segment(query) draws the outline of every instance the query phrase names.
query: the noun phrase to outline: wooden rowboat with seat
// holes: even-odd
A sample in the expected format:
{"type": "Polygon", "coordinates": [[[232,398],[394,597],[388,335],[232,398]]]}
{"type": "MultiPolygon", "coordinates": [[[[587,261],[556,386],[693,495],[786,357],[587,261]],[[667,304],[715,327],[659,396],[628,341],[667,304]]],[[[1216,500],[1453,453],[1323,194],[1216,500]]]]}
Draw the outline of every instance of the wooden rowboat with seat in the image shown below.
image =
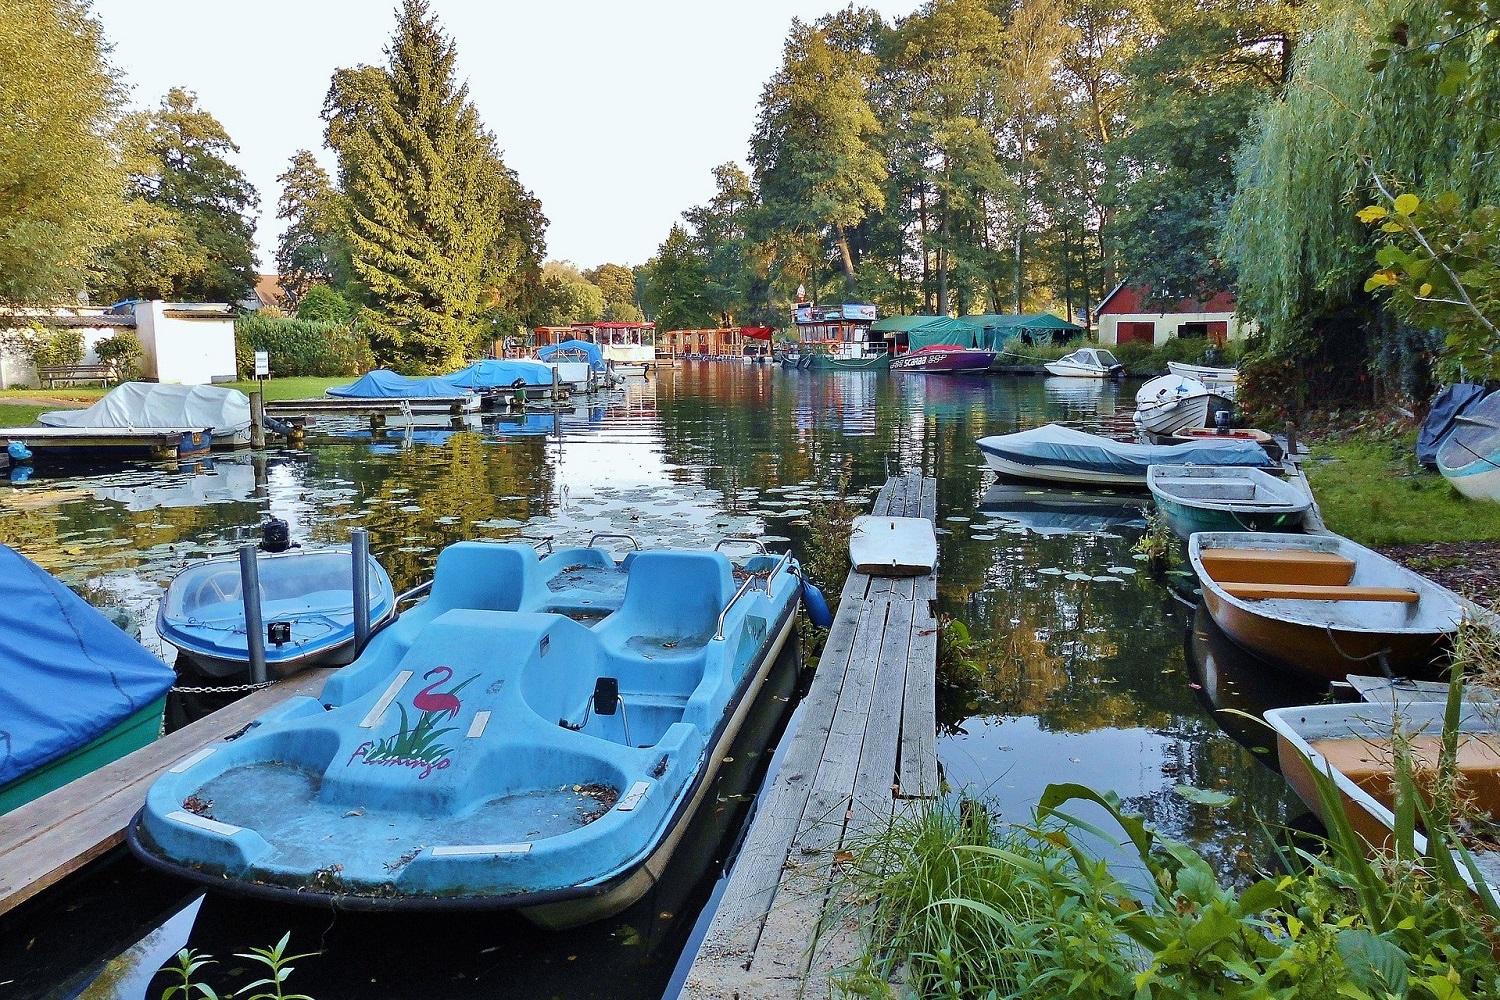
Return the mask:
{"type": "Polygon", "coordinates": [[[1349,674],[1432,677],[1439,675],[1449,640],[1464,612],[1457,599],[1421,576],[1368,549],[1340,536],[1218,532],[1194,533],[1189,544],[1189,557],[1200,581],[1204,603],[1217,624],[1236,643],[1278,667],[1328,683],[1349,674]]]}

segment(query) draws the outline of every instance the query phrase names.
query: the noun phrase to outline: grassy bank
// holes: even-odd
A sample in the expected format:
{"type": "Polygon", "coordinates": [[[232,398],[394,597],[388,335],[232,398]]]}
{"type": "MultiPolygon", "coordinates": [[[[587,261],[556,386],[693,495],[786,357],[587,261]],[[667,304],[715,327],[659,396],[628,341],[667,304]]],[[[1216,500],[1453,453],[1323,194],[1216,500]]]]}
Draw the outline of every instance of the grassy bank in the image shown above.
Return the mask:
{"type": "MultiPolygon", "coordinates": [[[[347,376],[333,377],[298,377],[274,378],[264,382],[264,399],[268,401],[278,401],[322,396],[328,387],[350,384],[355,378],[347,376]]],[[[235,388],[247,394],[260,388],[254,380],[245,380],[224,384],[229,388],[235,388]]]]}
{"type": "Polygon", "coordinates": [[[1315,445],[1305,467],[1327,528],[1363,544],[1377,546],[1449,542],[1500,541],[1500,505],[1469,500],[1456,492],[1438,472],[1418,469],[1414,456],[1415,432],[1387,441],[1368,435],[1348,436],[1315,445]]]}

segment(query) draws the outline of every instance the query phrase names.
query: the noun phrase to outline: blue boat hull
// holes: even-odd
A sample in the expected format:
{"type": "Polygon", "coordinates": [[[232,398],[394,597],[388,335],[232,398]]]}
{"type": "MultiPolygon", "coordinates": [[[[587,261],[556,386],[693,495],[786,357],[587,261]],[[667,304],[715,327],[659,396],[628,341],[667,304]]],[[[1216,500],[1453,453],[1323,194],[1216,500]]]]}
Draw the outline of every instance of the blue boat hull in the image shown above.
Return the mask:
{"type": "Polygon", "coordinates": [[[654,883],[712,783],[721,759],[792,630],[801,581],[756,556],[737,598],[729,561],[714,553],[635,552],[618,568],[596,549],[566,550],[539,563],[529,546],[460,543],[442,556],[430,598],[375,637],[360,659],[334,676],[319,699],[296,699],[262,718],[246,736],[169,770],[153,788],[130,834],[132,847],[149,863],[235,893],[357,909],[514,908],[544,926],[570,926],[609,916],[634,902],[654,883]]]}

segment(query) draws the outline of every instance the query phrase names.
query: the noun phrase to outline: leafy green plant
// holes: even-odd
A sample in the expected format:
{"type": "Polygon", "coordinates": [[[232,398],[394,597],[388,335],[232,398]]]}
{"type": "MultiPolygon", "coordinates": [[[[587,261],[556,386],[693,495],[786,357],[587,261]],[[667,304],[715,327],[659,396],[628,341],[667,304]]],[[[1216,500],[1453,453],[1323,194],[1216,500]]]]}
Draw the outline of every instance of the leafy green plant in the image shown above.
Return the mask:
{"type": "Polygon", "coordinates": [[[1132,548],[1132,553],[1146,556],[1145,563],[1154,572],[1163,573],[1173,568],[1179,559],[1177,538],[1164,517],[1154,509],[1147,513],[1147,529],[1132,548]]]}
{"type": "Polygon", "coordinates": [[[218,994],[207,984],[195,980],[196,974],[206,966],[216,964],[215,960],[193,949],[183,948],[175,956],[173,962],[165,968],[174,981],[161,993],[161,1000],[191,1000],[195,996],[214,1000],[218,1000],[218,994]]]}
{"type": "Polygon", "coordinates": [[[290,931],[276,945],[268,948],[253,948],[247,953],[238,953],[237,957],[257,962],[264,966],[269,974],[265,977],[249,984],[236,994],[237,1000],[314,1000],[306,994],[285,992],[285,981],[296,968],[289,963],[318,954],[314,952],[291,955],[286,954],[290,938],[290,931]],[[258,992],[246,994],[254,989],[258,992]]]}
{"type": "Polygon", "coordinates": [[[18,331],[13,336],[19,339],[17,346],[33,366],[71,366],[80,364],[84,354],[84,344],[82,331],[74,329],[51,329],[31,328],[18,331]]]}
{"type": "Polygon", "coordinates": [[[143,353],[142,345],[134,332],[121,329],[111,336],[98,341],[94,346],[95,353],[101,362],[109,367],[111,380],[115,382],[131,381],[139,377],[141,371],[140,364],[143,353]]]}
{"type": "Polygon", "coordinates": [[[237,368],[242,378],[253,378],[253,356],[255,351],[268,351],[272,377],[333,376],[356,376],[372,365],[368,345],[363,335],[347,323],[326,322],[251,314],[245,314],[237,318],[235,323],[237,368]]]}

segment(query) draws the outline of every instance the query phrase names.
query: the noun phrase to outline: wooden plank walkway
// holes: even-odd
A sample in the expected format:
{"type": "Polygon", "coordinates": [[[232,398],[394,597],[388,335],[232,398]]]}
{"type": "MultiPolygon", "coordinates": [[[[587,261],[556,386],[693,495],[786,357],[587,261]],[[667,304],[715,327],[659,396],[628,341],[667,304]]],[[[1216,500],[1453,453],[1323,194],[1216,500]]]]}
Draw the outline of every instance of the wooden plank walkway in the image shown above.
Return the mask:
{"type": "Polygon", "coordinates": [[[146,791],[155,778],[175,762],[207,744],[236,734],[256,717],[295,696],[319,694],[333,668],[315,668],[301,672],[239,700],[151,744],[0,817],[0,915],[12,909],[121,844],[128,822],[144,803],[146,791]]]}
{"type": "MultiPolygon", "coordinates": [[[[936,572],[923,577],[889,578],[850,572],[824,651],[781,765],[763,796],[714,918],[687,977],[682,996],[695,1000],[770,1000],[828,997],[830,973],[856,959],[861,947],[857,916],[832,896],[838,852],[854,839],[888,823],[905,802],[938,794],[939,778],[935,744],[936,572]]],[[[873,515],[936,517],[936,480],[914,474],[891,479],[876,498],[873,515]]]]}

